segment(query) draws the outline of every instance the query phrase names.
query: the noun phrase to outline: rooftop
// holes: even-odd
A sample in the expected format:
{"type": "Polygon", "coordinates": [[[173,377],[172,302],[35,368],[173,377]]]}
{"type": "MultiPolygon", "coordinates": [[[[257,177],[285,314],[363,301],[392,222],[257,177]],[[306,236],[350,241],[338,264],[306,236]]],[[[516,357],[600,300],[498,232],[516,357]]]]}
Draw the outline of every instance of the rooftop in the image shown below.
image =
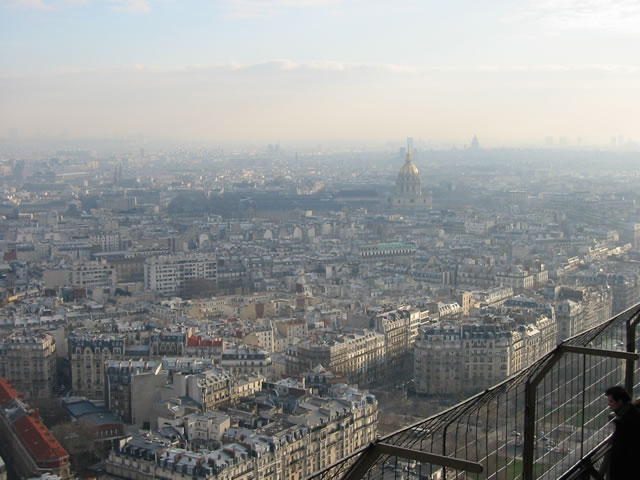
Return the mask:
{"type": "Polygon", "coordinates": [[[0,407],[3,407],[7,405],[15,398],[20,397],[20,394],[13,387],[6,378],[0,378],[0,407]]]}
{"type": "Polygon", "coordinates": [[[36,461],[45,462],[69,457],[66,451],[49,430],[45,426],[40,419],[30,415],[25,415],[14,423],[14,428],[17,434],[36,461]]]}

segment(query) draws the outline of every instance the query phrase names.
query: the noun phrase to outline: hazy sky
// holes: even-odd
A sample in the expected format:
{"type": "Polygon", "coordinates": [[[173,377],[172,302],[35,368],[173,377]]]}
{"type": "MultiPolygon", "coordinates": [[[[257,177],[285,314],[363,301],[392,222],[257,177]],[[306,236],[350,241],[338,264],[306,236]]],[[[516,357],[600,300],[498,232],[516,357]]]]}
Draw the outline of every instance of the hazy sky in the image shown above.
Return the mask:
{"type": "Polygon", "coordinates": [[[21,136],[66,134],[72,137],[144,135],[148,138],[164,136],[180,139],[281,142],[327,140],[382,141],[411,135],[429,142],[468,142],[475,132],[485,145],[510,145],[542,141],[547,135],[567,137],[570,144],[580,135],[586,144],[607,141],[613,134],[640,141],[640,2],[636,0],[415,0],[264,0],[0,0],[0,136],[15,127],[21,136]]]}

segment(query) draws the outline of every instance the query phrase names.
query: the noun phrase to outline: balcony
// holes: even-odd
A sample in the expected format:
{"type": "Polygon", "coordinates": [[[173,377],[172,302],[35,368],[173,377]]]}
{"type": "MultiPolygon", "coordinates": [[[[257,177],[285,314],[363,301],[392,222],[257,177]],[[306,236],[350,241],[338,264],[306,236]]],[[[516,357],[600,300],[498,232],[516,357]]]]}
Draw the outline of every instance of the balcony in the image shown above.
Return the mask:
{"type": "Polygon", "coordinates": [[[637,333],[637,326],[640,320],[640,303],[595,327],[566,340],[545,356],[512,377],[442,412],[376,440],[370,445],[310,477],[314,480],[355,479],[441,480],[452,479],[489,479],[506,480],[561,479],[566,480],[598,478],[608,446],[607,439],[613,430],[609,422],[609,412],[604,392],[610,386],[621,384],[636,398],[640,393],[638,355],[640,344],[637,333]]]}

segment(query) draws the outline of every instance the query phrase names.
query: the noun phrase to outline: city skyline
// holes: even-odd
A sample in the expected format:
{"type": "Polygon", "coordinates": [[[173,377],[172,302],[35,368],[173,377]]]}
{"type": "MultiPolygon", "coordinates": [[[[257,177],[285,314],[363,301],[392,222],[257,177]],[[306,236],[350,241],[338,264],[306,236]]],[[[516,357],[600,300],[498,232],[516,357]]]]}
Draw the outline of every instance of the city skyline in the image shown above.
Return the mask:
{"type": "Polygon", "coordinates": [[[451,0],[0,0],[0,478],[84,478],[240,480],[511,478],[579,478],[616,468],[615,438],[629,404],[612,412],[611,388],[640,399],[640,163],[640,87],[640,3],[629,0],[451,0]]]}
{"type": "MultiPolygon", "coordinates": [[[[66,479],[100,467],[119,478],[181,480],[186,468],[203,480],[307,478],[377,442],[400,435],[431,435],[431,428],[414,428],[436,420],[442,432],[461,431],[488,452],[512,450],[511,464],[535,464],[551,469],[554,478],[579,461],[578,451],[590,452],[593,438],[605,438],[610,427],[604,406],[593,417],[580,407],[605,403],[601,393],[613,383],[629,385],[637,368],[630,346],[638,350],[634,329],[640,310],[640,201],[637,153],[624,149],[560,148],[561,139],[548,139],[553,147],[526,149],[484,148],[484,137],[474,137],[467,149],[436,150],[418,136],[388,144],[384,150],[300,151],[273,142],[251,152],[183,144],[164,150],[135,138],[125,141],[86,141],[96,148],[81,148],[68,141],[39,142],[17,134],[0,145],[0,456],[25,479],[45,470],[66,479]],[[524,408],[527,384],[552,362],[556,362],[543,381],[543,392],[570,392],[553,415],[548,414],[546,393],[538,397],[536,409],[524,408]],[[497,392],[512,409],[496,416],[487,409],[497,392]],[[585,389],[589,362],[604,373],[585,389]],[[440,421],[463,406],[463,424],[440,421]],[[543,430],[552,436],[536,450],[533,436],[543,430]],[[587,360],[581,347],[604,356],[587,360]],[[533,444],[532,455],[511,447],[533,444]],[[527,418],[537,426],[537,433],[526,428],[527,418]],[[560,418],[556,434],[549,417],[560,418]],[[486,416],[470,415],[469,404],[486,416]]],[[[416,480],[425,466],[399,459],[385,462],[416,480]]],[[[491,479],[503,471],[485,458],[480,464],[491,479]]],[[[437,476],[442,465],[427,466],[437,476]]]]}

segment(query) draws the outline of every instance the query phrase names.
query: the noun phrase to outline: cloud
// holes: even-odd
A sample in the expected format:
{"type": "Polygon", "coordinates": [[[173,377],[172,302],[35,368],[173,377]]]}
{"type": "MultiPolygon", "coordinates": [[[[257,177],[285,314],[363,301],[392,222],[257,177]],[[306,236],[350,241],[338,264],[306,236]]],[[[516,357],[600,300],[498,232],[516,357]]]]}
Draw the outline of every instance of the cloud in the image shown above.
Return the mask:
{"type": "MultiPolygon", "coordinates": [[[[447,70],[449,68],[431,67],[427,68],[403,65],[347,62],[326,60],[303,62],[298,62],[288,59],[276,59],[261,62],[249,63],[233,62],[221,64],[195,64],[179,66],[168,66],[145,64],[122,65],[102,68],[64,68],[53,71],[42,71],[37,74],[42,75],[75,74],[89,73],[96,74],[102,73],[135,72],[170,73],[209,72],[233,72],[237,71],[288,72],[302,71],[313,72],[331,72],[344,73],[360,71],[371,71],[395,73],[414,73],[422,71],[447,70]]],[[[0,71],[0,77],[11,77],[15,75],[0,71]]]]}
{"type": "Polygon", "coordinates": [[[288,59],[275,59],[269,61],[246,64],[235,62],[229,64],[215,65],[203,65],[183,67],[189,69],[195,68],[199,69],[246,70],[252,70],[293,71],[342,72],[367,71],[374,71],[394,73],[412,73],[430,70],[429,68],[392,64],[379,64],[369,63],[347,62],[328,60],[323,60],[303,62],[298,62],[288,59]]]}
{"type": "Polygon", "coordinates": [[[6,0],[1,3],[1,5],[10,7],[11,8],[27,9],[42,10],[51,10],[52,6],[49,4],[44,2],[44,0],[6,0]]]}
{"type": "Polygon", "coordinates": [[[239,18],[261,18],[266,17],[284,8],[308,8],[329,6],[342,3],[343,0],[225,0],[222,8],[228,16],[239,18]]]}
{"type": "Polygon", "coordinates": [[[145,13],[151,11],[151,4],[161,0],[0,0],[0,5],[12,8],[39,10],[59,10],[65,8],[85,6],[91,4],[101,4],[106,5],[116,11],[145,13]]]}
{"type": "Polygon", "coordinates": [[[279,59],[265,62],[192,65],[173,68],[146,64],[97,69],[79,69],[53,73],[0,74],[0,101],[4,115],[0,115],[0,133],[14,127],[26,135],[55,135],[64,127],[74,136],[126,136],[139,133],[157,137],[219,141],[254,140],[269,143],[291,139],[363,138],[372,140],[406,136],[406,132],[414,132],[417,137],[468,140],[476,130],[483,139],[491,135],[498,139],[543,138],[549,134],[594,138],[614,132],[630,136],[640,104],[640,67],[622,65],[526,66],[504,68],[491,65],[458,68],[330,61],[301,62],[279,59]]]}
{"type": "MultiPolygon", "coordinates": [[[[402,75],[419,75],[433,73],[479,74],[506,73],[522,74],[535,73],[545,74],[564,73],[589,74],[594,73],[623,75],[640,73],[640,65],[624,64],[576,64],[560,65],[556,64],[530,65],[509,65],[445,66],[432,65],[428,66],[392,64],[384,63],[363,63],[326,60],[299,62],[287,58],[251,63],[232,62],[221,64],[195,64],[179,66],[170,66],[143,64],[122,65],[100,68],[64,68],[56,70],[36,72],[40,76],[74,75],[79,74],[155,73],[195,73],[253,72],[257,73],[320,72],[341,74],[358,73],[368,73],[402,75]]],[[[0,78],[20,78],[31,75],[17,72],[0,71],[0,78]]]]}
{"type": "Polygon", "coordinates": [[[348,62],[327,60],[321,61],[297,62],[290,59],[275,59],[269,61],[253,63],[244,63],[233,62],[228,64],[208,65],[194,65],[172,68],[168,68],[138,64],[132,67],[122,67],[129,70],[158,72],[167,71],[189,71],[198,70],[202,71],[211,70],[224,71],[251,70],[274,71],[298,71],[351,72],[360,71],[413,74],[435,72],[469,73],[532,72],[548,73],[557,72],[573,72],[636,73],[640,72],[640,66],[636,65],[611,64],[525,65],[498,66],[494,65],[464,66],[425,66],[378,63],[366,63],[348,62]]]}
{"type": "Polygon", "coordinates": [[[141,12],[145,13],[151,11],[150,0],[108,0],[115,10],[121,11],[136,12],[141,12]]]}
{"type": "Polygon", "coordinates": [[[636,0],[532,0],[525,16],[539,20],[555,30],[596,30],[636,35],[640,32],[638,28],[640,20],[640,3],[636,0]]]}

